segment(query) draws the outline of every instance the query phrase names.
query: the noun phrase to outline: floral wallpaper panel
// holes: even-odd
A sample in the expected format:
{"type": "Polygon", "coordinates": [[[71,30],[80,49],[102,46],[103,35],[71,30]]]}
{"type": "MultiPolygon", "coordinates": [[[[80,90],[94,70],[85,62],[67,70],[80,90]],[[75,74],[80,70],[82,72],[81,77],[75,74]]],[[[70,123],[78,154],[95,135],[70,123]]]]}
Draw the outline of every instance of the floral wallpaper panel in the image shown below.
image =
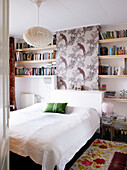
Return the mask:
{"type": "Polygon", "coordinates": [[[92,89],[98,89],[98,67],[99,63],[98,58],[98,51],[99,31],[99,26],[92,26],[90,27],[76,28],[76,29],[61,31],[56,33],[57,44],[57,52],[56,56],[57,68],[56,73],[58,77],[58,88],[61,89],[72,89],[76,85],[82,85],[85,90],[92,89]]]}

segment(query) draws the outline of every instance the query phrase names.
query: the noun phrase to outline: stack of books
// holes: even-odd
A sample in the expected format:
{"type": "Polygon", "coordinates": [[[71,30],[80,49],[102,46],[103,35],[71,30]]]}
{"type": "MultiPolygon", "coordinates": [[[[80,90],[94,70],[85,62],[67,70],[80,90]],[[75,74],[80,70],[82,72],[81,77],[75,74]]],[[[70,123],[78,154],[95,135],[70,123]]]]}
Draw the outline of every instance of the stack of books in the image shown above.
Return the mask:
{"type": "Polygon", "coordinates": [[[115,98],[116,96],[116,91],[106,91],[105,93],[105,97],[108,98],[115,98]]]}
{"type": "Polygon", "coordinates": [[[117,122],[126,122],[126,117],[121,115],[118,115],[116,119],[117,122]]]}

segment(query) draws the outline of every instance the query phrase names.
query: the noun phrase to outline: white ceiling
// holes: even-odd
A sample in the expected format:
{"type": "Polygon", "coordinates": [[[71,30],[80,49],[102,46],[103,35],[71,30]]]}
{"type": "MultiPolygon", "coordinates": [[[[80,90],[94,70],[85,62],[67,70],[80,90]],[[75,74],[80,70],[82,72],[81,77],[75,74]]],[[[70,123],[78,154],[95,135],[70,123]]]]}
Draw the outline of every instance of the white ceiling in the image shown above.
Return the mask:
{"type": "MultiPolygon", "coordinates": [[[[53,33],[59,30],[63,30],[78,27],[101,24],[102,25],[127,23],[127,0],[44,0],[40,8],[40,26],[50,29],[53,33]]],[[[32,3],[28,0],[10,0],[10,35],[13,36],[18,37],[22,37],[24,31],[31,27],[36,26],[37,24],[37,7],[32,3]]]]}

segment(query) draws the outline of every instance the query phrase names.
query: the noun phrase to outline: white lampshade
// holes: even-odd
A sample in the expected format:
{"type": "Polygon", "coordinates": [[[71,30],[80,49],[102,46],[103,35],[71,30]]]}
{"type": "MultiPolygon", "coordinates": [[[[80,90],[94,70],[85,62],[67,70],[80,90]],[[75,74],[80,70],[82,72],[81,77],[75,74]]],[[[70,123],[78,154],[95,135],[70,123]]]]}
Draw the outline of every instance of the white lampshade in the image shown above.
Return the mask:
{"type": "Polygon", "coordinates": [[[25,31],[23,35],[23,39],[30,45],[36,47],[41,47],[46,46],[51,43],[52,43],[53,39],[53,35],[52,32],[45,28],[41,27],[33,27],[31,28],[30,28],[26,31],[25,31]]]}
{"type": "Polygon", "coordinates": [[[102,111],[105,113],[111,114],[113,111],[113,107],[114,107],[112,103],[108,102],[104,102],[103,104],[102,102],[102,111]]]}

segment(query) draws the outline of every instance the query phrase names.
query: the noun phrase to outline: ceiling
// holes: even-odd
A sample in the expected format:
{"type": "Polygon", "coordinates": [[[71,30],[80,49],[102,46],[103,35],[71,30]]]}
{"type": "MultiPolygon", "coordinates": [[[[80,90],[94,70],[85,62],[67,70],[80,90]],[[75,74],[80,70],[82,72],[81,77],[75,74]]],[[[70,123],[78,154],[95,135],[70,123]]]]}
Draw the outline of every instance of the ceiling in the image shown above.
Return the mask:
{"type": "MultiPolygon", "coordinates": [[[[98,24],[103,25],[116,24],[127,23],[127,0],[44,0],[41,6],[40,7],[40,15],[39,13],[40,19],[40,26],[50,29],[53,33],[59,30],[63,30],[68,29],[85,26],[92,25],[96,25],[98,24]]],[[[36,26],[37,26],[38,21],[37,14],[37,7],[32,3],[28,0],[10,0],[10,16],[9,14],[10,20],[10,36],[18,37],[22,37],[24,31],[31,27],[36,26]]]]}

